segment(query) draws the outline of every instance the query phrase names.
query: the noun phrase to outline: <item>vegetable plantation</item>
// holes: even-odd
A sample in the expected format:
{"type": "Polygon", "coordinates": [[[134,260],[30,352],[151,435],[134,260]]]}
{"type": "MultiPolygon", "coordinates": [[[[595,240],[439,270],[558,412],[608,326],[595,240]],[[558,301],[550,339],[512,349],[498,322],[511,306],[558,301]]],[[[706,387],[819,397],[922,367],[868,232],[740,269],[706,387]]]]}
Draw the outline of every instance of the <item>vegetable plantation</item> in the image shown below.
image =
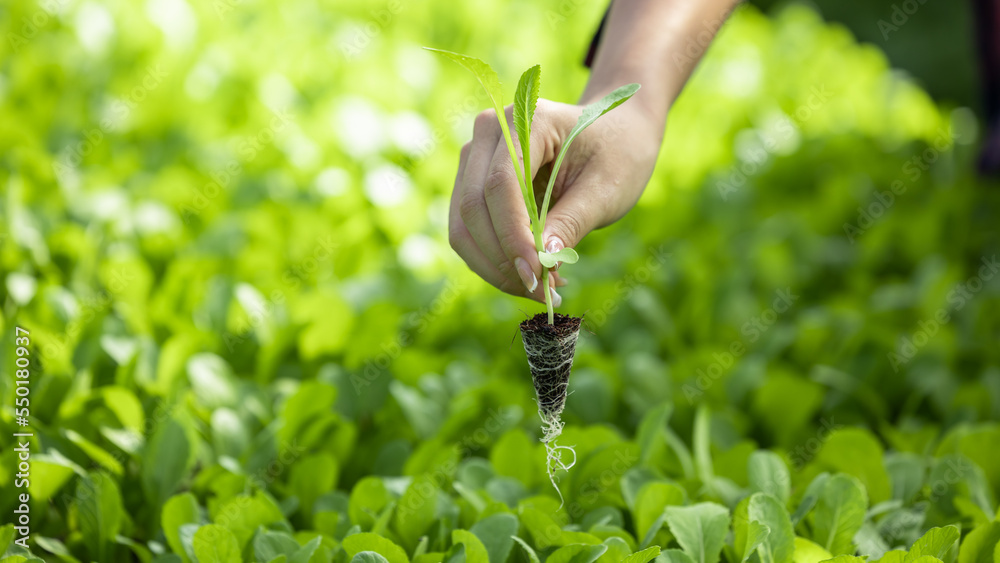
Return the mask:
{"type": "Polygon", "coordinates": [[[475,276],[447,245],[447,210],[460,149],[489,98],[467,71],[422,46],[465,52],[492,64],[510,97],[524,68],[543,66],[545,98],[573,100],[587,78],[581,60],[606,5],[565,2],[384,3],[151,0],[147,3],[15,0],[0,6],[0,207],[0,341],[0,561],[211,563],[647,562],[694,563],[1000,563],[1000,190],[973,173],[981,131],[974,111],[935,101],[870,46],[800,4],[765,14],[745,5],[732,14],[671,112],[657,169],[641,201],[623,220],[583,239],[579,262],[566,269],[560,313],[583,317],[558,442],[575,450],[575,465],[547,476],[550,465],[518,324],[545,311],[540,304],[502,294],[475,276]]]}

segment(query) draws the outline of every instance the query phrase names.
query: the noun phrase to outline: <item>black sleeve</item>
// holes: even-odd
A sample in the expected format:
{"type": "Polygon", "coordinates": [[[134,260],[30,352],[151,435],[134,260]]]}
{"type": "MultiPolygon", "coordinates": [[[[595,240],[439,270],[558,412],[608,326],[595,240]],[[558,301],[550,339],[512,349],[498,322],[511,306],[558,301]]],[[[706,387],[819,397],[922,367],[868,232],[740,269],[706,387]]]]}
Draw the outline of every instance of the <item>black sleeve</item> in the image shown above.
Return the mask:
{"type": "Polygon", "coordinates": [[[584,61],[584,65],[588,68],[591,68],[595,58],[599,43],[604,31],[610,8],[610,5],[601,20],[600,24],[593,37],[584,61]]]}

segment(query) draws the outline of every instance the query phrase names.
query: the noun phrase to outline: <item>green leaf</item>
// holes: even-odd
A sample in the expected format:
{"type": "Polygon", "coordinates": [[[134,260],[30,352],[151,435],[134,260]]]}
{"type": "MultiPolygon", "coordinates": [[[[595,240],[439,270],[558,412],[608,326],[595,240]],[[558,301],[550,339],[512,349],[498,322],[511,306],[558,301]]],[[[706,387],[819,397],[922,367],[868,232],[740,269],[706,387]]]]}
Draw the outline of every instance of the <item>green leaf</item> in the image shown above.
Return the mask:
{"type": "Polygon", "coordinates": [[[513,428],[502,435],[491,449],[489,453],[490,463],[498,475],[512,477],[528,487],[536,482],[536,476],[539,470],[532,467],[531,463],[524,463],[523,459],[527,456],[531,459],[536,448],[537,441],[533,441],[522,428],[513,428]]]}
{"type": "Polygon", "coordinates": [[[224,526],[234,534],[242,550],[253,538],[257,530],[262,526],[278,523],[285,523],[285,518],[280,509],[268,495],[260,490],[251,495],[237,495],[228,500],[213,511],[213,517],[216,523],[224,526]]]}
{"type": "Polygon", "coordinates": [[[893,452],[886,455],[884,459],[884,465],[889,476],[894,498],[906,503],[911,503],[919,493],[923,483],[926,470],[924,458],[915,454],[906,452],[893,452]]]}
{"type": "Polygon", "coordinates": [[[665,520],[665,507],[683,504],[685,498],[684,491],[679,487],[670,483],[654,482],[644,485],[636,497],[636,505],[633,515],[638,536],[644,539],[640,545],[644,548],[648,546],[647,542],[652,540],[653,536],[662,526],[665,520]]]}
{"type": "Polygon", "coordinates": [[[960,528],[955,525],[931,528],[913,544],[902,563],[913,563],[917,558],[928,555],[945,561],[947,555],[957,544],[961,536],[960,528]]]}
{"type": "Polygon", "coordinates": [[[142,474],[142,484],[148,499],[158,507],[171,496],[186,475],[193,453],[187,434],[182,424],[173,418],[169,418],[164,421],[151,438],[143,455],[142,474]]]}
{"type": "Polygon", "coordinates": [[[513,121],[522,153],[524,173],[524,178],[530,179],[531,170],[530,157],[530,137],[531,127],[539,93],[540,83],[540,65],[535,65],[524,72],[519,80],[515,95],[513,107],[513,121]]]}
{"type": "Polygon", "coordinates": [[[437,501],[439,488],[435,480],[426,474],[421,474],[413,479],[400,499],[393,517],[394,528],[400,536],[401,542],[408,550],[414,548],[422,535],[428,530],[435,521],[437,501]]]}
{"type": "Polygon", "coordinates": [[[565,248],[554,253],[550,253],[545,251],[538,251],[538,256],[542,265],[547,268],[551,268],[560,262],[564,262],[568,264],[574,264],[579,260],[579,256],[575,250],[571,248],[565,248]]]}
{"type": "Polygon", "coordinates": [[[903,550],[892,550],[884,553],[882,557],[878,559],[876,563],[903,563],[907,554],[907,552],[903,550]]]}
{"type": "Polygon", "coordinates": [[[349,557],[353,557],[359,553],[366,551],[372,551],[384,556],[389,563],[409,563],[408,557],[403,549],[388,539],[373,533],[364,532],[351,535],[345,537],[342,543],[342,547],[349,557]]]}
{"type": "Polygon", "coordinates": [[[751,556],[766,540],[770,533],[770,528],[758,521],[750,521],[747,525],[744,551],[741,558],[741,563],[745,563],[751,556]]]}
{"type": "Polygon", "coordinates": [[[848,475],[838,474],[828,479],[818,501],[813,517],[813,540],[836,556],[855,553],[853,538],[864,522],[867,505],[867,500],[864,488],[856,478],[848,475]]]}
{"type": "Polygon", "coordinates": [[[7,524],[0,527],[0,555],[4,554],[14,539],[16,533],[14,524],[7,524]]]}
{"type": "Polygon", "coordinates": [[[609,548],[605,545],[601,544],[596,545],[574,544],[561,547],[548,556],[545,563],[593,563],[609,548]]]}
{"type": "Polygon", "coordinates": [[[322,536],[317,535],[315,537],[297,550],[289,560],[289,563],[310,563],[313,556],[320,547],[322,542],[322,536]]]}
{"type": "Polygon", "coordinates": [[[488,64],[481,60],[476,58],[444,50],[427,47],[423,47],[427,50],[438,53],[456,62],[471,72],[480,82],[493,102],[494,108],[500,116],[504,115],[502,92],[502,86],[498,75],[488,64]]]}
{"type": "Polygon", "coordinates": [[[598,101],[588,105],[584,109],[576,124],[568,136],[564,144],[563,152],[568,144],[581,132],[592,124],[600,117],[622,104],[634,95],[640,88],[639,84],[633,83],[619,87],[608,94],[598,101]]]}
{"type": "Polygon", "coordinates": [[[247,430],[241,418],[234,410],[227,408],[219,408],[212,412],[210,422],[214,447],[218,456],[226,456],[236,459],[240,457],[247,448],[251,440],[247,430]]]}
{"type": "Polygon", "coordinates": [[[791,522],[786,510],[773,496],[763,493],[755,493],[750,498],[748,509],[748,517],[750,522],[757,522],[765,526],[769,529],[768,535],[758,547],[761,563],[791,563],[794,550],[794,534],[791,522]]]}
{"type": "Polygon", "coordinates": [[[787,467],[781,457],[771,451],[760,450],[752,453],[747,463],[747,473],[751,492],[761,492],[771,494],[785,505],[789,501],[791,490],[791,478],[787,467]]]}
{"type": "Polygon", "coordinates": [[[692,444],[695,463],[699,477],[704,485],[710,486],[714,479],[714,471],[712,465],[710,446],[711,414],[707,406],[703,403],[697,410],[695,416],[692,444]]]}
{"type": "Polygon", "coordinates": [[[124,515],[121,496],[116,484],[108,475],[97,472],[92,472],[80,479],[76,489],[75,503],[80,523],[80,530],[92,559],[99,561],[110,561],[113,548],[112,542],[122,526],[124,515]]]}
{"type": "Polygon", "coordinates": [[[620,537],[613,536],[605,539],[602,543],[608,548],[599,558],[596,563],[620,563],[632,553],[632,549],[626,541],[620,537]]]}
{"type": "Polygon", "coordinates": [[[457,529],[452,532],[452,540],[454,544],[460,544],[464,545],[465,551],[465,559],[466,563],[490,563],[488,553],[485,547],[476,535],[466,530],[457,529]]]}
{"type": "Polygon", "coordinates": [[[173,552],[179,555],[184,562],[188,563],[187,551],[180,538],[180,526],[187,524],[201,524],[201,510],[196,498],[190,493],[183,493],[172,497],[165,503],[161,513],[161,524],[168,544],[173,552]]]}
{"type": "MultiPolygon", "coordinates": [[[[57,539],[38,535],[33,538],[38,546],[46,551],[55,555],[64,563],[81,563],[80,560],[74,557],[64,543],[57,539]]],[[[115,540],[124,544],[130,543],[134,544],[120,535],[115,540]]],[[[139,557],[142,563],[147,563],[152,559],[139,557]]],[[[145,550],[144,546],[139,545],[138,548],[145,550]]],[[[0,554],[4,553],[4,550],[0,549],[0,554]]],[[[2,539],[0,539],[0,546],[2,546],[2,539]]]]}
{"type": "Polygon", "coordinates": [[[797,525],[799,521],[809,513],[815,506],[824,489],[826,482],[830,477],[828,473],[820,473],[810,482],[805,491],[798,507],[791,518],[793,525],[797,525]]]}
{"type": "Polygon", "coordinates": [[[684,507],[670,506],[665,508],[666,520],[672,533],[682,548],[692,559],[695,563],[717,563],[729,526],[730,519],[728,510],[723,506],[712,503],[702,503],[684,507]]]}
{"type": "Polygon", "coordinates": [[[478,537],[486,549],[490,561],[506,561],[513,547],[513,542],[512,538],[517,532],[519,525],[517,517],[509,513],[497,513],[482,519],[471,527],[469,531],[478,537]]]}
{"type": "Polygon", "coordinates": [[[270,561],[282,555],[288,558],[292,557],[299,548],[299,544],[289,533],[270,531],[264,528],[260,528],[255,535],[253,539],[253,549],[257,559],[261,561],[270,561]]]}
{"type": "Polygon", "coordinates": [[[804,538],[795,537],[795,550],[793,556],[793,563],[817,563],[833,558],[832,554],[821,546],[804,538]]]}
{"type": "Polygon", "coordinates": [[[691,557],[684,551],[676,549],[669,549],[662,552],[658,558],[658,560],[668,563],[694,563],[691,557]]]}
{"type": "Polygon", "coordinates": [[[429,543],[429,539],[426,535],[420,539],[418,544],[413,553],[414,558],[426,553],[428,548],[429,543]]]}
{"type": "Polygon", "coordinates": [[[883,463],[884,450],[878,440],[870,431],[860,428],[844,428],[832,431],[818,454],[815,462],[822,468],[855,476],[860,480],[868,495],[870,501],[873,505],[889,500],[891,493],[888,474],[883,463]]]}
{"type": "Polygon", "coordinates": [[[961,544],[958,557],[958,563],[993,563],[994,548],[1000,541],[1000,521],[994,521],[979,526],[969,532],[961,544]]]}
{"type": "Polygon", "coordinates": [[[865,558],[851,555],[840,555],[827,560],[822,563],[866,563],[865,558]]]}
{"type": "Polygon", "coordinates": [[[289,477],[289,484],[290,492],[298,498],[300,505],[300,510],[311,523],[314,503],[320,495],[335,489],[339,473],[339,467],[335,458],[330,453],[320,453],[303,457],[292,465],[289,477]]]}
{"type": "Polygon", "coordinates": [[[123,474],[123,467],[117,458],[99,446],[73,430],[65,428],[62,432],[67,439],[81,449],[92,460],[113,474],[116,478],[121,478],[123,474]]]}
{"type": "Polygon", "coordinates": [[[647,563],[660,555],[661,549],[659,546],[653,546],[634,553],[630,555],[621,562],[623,563],[647,563]]]}
{"type": "MultiPolygon", "coordinates": [[[[521,189],[527,206],[533,200],[533,195],[527,186],[522,168],[517,160],[516,152],[506,119],[502,91],[502,85],[496,72],[486,63],[479,59],[448,51],[425,47],[425,49],[445,56],[467,69],[478,79],[490,98],[497,116],[521,189]]],[[[529,208],[529,218],[535,213],[529,208]]]]}
{"type": "Polygon", "coordinates": [[[673,409],[673,404],[668,402],[649,410],[643,417],[636,432],[636,441],[639,446],[640,452],[640,459],[639,464],[644,465],[648,464],[651,457],[654,452],[654,448],[659,439],[663,439],[665,427],[673,409]]]}
{"type": "Polygon", "coordinates": [[[364,551],[355,555],[350,561],[350,563],[389,563],[388,560],[377,553],[372,551],[364,551]]]}
{"type": "Polygon", "coordinates": [[[525,541],[520,538],[515,536],[511,536],[512,540],[521,546],[521,547],[529,559],[529,563],[540,563],[539,557],[535,552],[525,541]]]}
{"type": "Polygon", "coordinates": [[[375,523],[376,518],[390,501],[389,494],[380,478],[376,477],[365,477],[356,483],[350,494],[348,511],[351,523],[360,526],[364,529],[370,529],[375,523]]]}
{"type": "Polygon", "coordinates": [[[553,166],[541,208],[540,227],[544,230],[545,222],[545,215],[548,209],[553,187],[563,160],[575,138],[587,127],[594,123],[601,116],[628,100],[640,88],[639,84],[633,83],[617,88],[600,100],[585,107],[576,124],[566,138],[561,147],[553,166]]]}
{"type": "Polygon", "coordinates": [[[197,558],[198,563],[238,563],[242,561],[239,545],[235,536],[230,530],[222,526],[214,524],[208,524],[200,527],[194,535],[192,544],[194,553],[197,558]]]}

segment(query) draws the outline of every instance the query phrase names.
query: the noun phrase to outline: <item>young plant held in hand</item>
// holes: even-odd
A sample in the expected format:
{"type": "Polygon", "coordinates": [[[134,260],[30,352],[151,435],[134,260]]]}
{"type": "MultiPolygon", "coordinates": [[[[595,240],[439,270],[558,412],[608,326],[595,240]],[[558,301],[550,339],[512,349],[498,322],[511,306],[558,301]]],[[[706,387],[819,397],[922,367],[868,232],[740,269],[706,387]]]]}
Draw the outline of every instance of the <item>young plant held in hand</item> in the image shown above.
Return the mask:
{"type": "Polygon", "coordinates": [[[539,94],[540,66],[531,67],[520,77],[513,104],[513,122],[522,156],[519,160],[506,118],[500,81],[496,72],[486,63],[478,59],[443,50],[429,49],[450,58],[473,73],[489,95],[496,113],[526,207],[539,261],[543,267],[543,287],[547,311],[521,323],[520,328],[536,392],[544,434],[542,439],[547,451],[547,472],[554,487],[559,492],[554,476],[555,469],[569,469],[575,462],[564,464],[559,453],[563,449],[573,452],[571,447],[556,445],[556,439],[562,432],[561,414],[565,405],[569,377],[582,318],[555,314],[550,284],[551,270],[561,262],[573,264],[580,258],[574,249],[568,247],[553,253],[545,251],[542,238],[553,189],[562,163],[573,141],[586,128],[607,112],[628,100],[639,88],[639,84],[629,84],[616,89],[600,100],[585,107],[576,124],[564,140],[553,164],[541,205],[536,200],[532,184],[530,153],[530,131],[539,94]]]}

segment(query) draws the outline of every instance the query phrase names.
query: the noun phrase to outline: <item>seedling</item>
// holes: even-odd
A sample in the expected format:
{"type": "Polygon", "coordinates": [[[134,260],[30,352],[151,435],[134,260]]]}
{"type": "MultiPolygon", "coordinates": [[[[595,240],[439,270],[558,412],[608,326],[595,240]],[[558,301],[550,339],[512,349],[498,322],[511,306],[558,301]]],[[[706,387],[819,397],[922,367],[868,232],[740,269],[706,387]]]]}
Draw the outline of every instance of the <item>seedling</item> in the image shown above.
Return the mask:
{"type": "Polygon", "coordinates": [[[453,60],[473,73],[485,89],[493,104],[515,171],[527,210],[539,260],[543,267],[543,286],[547,314],[540,313],[520,324],[523,341],[536,392],[543,432],[542,440],[547,450],[547,473],[558,494],[554,474],[556,469],[568,470],[575,462],[575,453],[569,446],[558,446],[555,441],[562,431],[561,413],[565,405],[569,377],[582,318],[555,314],[550,285],[551,270],[561,262],[572,264],[580,259],[575,249],[567,248],[551,253],[545,251],[542,238],[551,196],[559,170],[571,144],[580,133],[604,114],[628,100],[639,88],[638,84],[628,84],[613,91],[600,100],[585,107],[577,122],[563,143],[553,164],[541,205],[537,204],[532,184],[530,156],[530,132],[539,93],[540,65],[535,65],[522,74],[516,90],[513,107],[513,122],[521,152],[519,160],[506,118],[500,81],[496,72],[486,63],[478,59],[443,50],[429,49],[453,60]],[[568,450],[573,453],[574,461],[566,465],[561,461],[560,450],[568,450]]]}

